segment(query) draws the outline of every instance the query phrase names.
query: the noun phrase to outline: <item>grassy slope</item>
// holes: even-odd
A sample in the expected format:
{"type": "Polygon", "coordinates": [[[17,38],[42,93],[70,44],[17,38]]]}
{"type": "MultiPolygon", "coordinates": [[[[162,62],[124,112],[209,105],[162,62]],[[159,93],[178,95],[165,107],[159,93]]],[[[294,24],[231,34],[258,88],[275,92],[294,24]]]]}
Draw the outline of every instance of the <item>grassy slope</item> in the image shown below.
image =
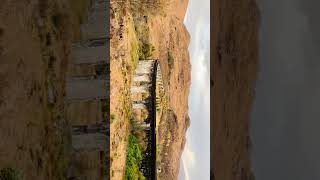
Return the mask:
{"type": "Polygon", "coordinates": [[[64,98],[64,84],[67,68],[69,46],[74,37],[79,37],[79,28],[81,20],[87,15],[83,13],[88,6],[89,0],[69,0],[70,4],[60,0],[54,0],[52,1],[44,0],[37,3],[34,1],[27,3],[23,1],[10,1],[10,8],[2,9],[8,6],[6,1],[2,2],[0,17],[0,24],[2,33],[0,46],[5,47],[5,54],[0,53],[1,65],[0,72],[6,74],[1,78],[7,81],[1,84],[0,96],[5,97],[1,101],[7,104],[14,104],[14,106],[1,107],[0,125],[10,120],[10,124],[6,123],[6,127],[1,125],[1,136],[7,140],[0,144],[0,167],[11,167],[22,173],[22,176],[26,179],[65,179],[68,169],[69,154],[67,146],[66,129],[64,98]],[[51,101],[50,94],[54,97],[51,101]],[[2,66],[7,63],[10,66],[2,66]],[[15,93],[5,94],[8,92],[13,92],[15,93]],[[19,33],[14,32],[17,29],[19,33]],[[8,130],[2,130],[3,127],[8,130]],[[10,13],[6,14],[8,10],[10,13]]]}
{"type": "Polygon", "coordinates": [[[249,117],[250,117],[251,106],[254,96],[255,83],[257,71],[258,47],[258,28],[259,14],[254,0],[241,0],[237,1],[227,0],[218,0],[213,2],[213,32],[213,67],[213,71],[211,84],[214,101],[212,106],[213,108],[213,123],[211,123],[213,148],[211,148],[212,161],[211,174],[217,180],[250,180],[254,178],[251,172],[250,159],[249,117]]]}

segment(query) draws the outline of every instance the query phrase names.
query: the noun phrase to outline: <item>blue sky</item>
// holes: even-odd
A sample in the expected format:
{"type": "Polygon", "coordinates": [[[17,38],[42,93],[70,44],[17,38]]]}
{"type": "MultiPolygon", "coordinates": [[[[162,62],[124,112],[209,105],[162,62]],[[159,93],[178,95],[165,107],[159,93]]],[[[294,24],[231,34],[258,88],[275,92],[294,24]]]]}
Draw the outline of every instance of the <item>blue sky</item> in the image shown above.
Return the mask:
{"type": "Polygon", "coordinates": [[[179,180],[199,180],[197,179],[205,180],[210,179],[210,65],[210,0],[189,0],[188,10],[184,22],[190,34],[191,38],[189,49],[192,68],[191,73],[191,84],[189,98],[189,113],[191,121],[191,125],[187,132],[187,141],[182,156],[180,171],[179,176],[179,180]]]}

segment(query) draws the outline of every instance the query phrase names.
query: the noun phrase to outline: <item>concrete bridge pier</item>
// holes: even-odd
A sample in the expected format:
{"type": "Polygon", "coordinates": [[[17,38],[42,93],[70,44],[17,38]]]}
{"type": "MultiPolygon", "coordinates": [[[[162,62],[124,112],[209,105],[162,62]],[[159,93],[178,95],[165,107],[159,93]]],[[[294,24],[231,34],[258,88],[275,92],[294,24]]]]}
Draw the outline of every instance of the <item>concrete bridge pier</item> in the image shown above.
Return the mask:
{"type": "Polygon", "coordinates": [[[78,125],[73,125],[72,128],[72,134],[74,135],[78,134],[95,133],[101,133],[106,134],[110,132],[110,130],[106,123],[99,123],[97,124],[78,125]]]}
{"type": "Polygon", "coordinates": [[[136,68],[135,72],[137,75],[147,74],[151,74],[152,72],[152,65],[145,64],[147,65],[138,65],[137,70],[136,68]]]}
{"type": "Polygon", "coordinates": [[[132,94],[139,93],[147,93],[149,90],[149,85],[142,85],[140,86],[132,86],[131,88],[131,92],[132,94]]]}
{"type": "Polygon", "coordinates": [[[104,11],[108,10],[109,7],[108,6],[110,2],[110,0],[95,0],[95,1],[91,8],[90,7],[90,12],[95,12],[104,11]]]}
{"type": "Polygon", "coordinates": [[[109,138],[106,134],[100,133],[82,133],[78,134],[73,134],[72,137],[72,146],[75,151],[107,151],[109,144],[109,138]]]}
{"type": "Polygon", "coordinates": [[[93,6],[93,8],[91,8],[88,16],[87,23],[81,26],[81,30],[82,40],[87,40],[91,39],[107,37],[109,34],[108,35],[109,29],[108,31],[109,25],[109,14],[108,10],[109,6],[109,2],[103,1],[96,1],[93,6]]]}
{"type": "Polygon", "coordinates": [[[133,109],[147,109],[147,106],[145,104],[141,103],[134,103],[133,105],[133,109]]]}
{"type": "Polygon", "coordinates": [[[81,34],[82,40],[86,40],[98,38],[103,38],[108,36],[108,20],[109,15],[106,13],[96,13],[95,16],[90,17],[90,18],[88,23],[81,26],[81,34]],[[100,15],[103,14],[102,16],[100,15]]]}
{"type": "Polygon", "coordinates": [[[101,80],[97,79],[91,80],[79,80],[67,81],[66,86],[66,97],[67,101],[78,101],[93,100],[104,99],[109,98],[107,88],[107,81],[105,80],[101,80]]]}
{"type": "Polygon", "coordinates": [[[107,135],[109,131],[109,127],[107,127],[107,125],[103,123],[97,123],[99,124],[78,125],[76,125],[72,126],[72,146],[75,151],[107,151],[108,145],[108,139],[109,137],[107,135]]]}
{"type": "Polygon", "coordinates": [[[140,127],[144,130],[150,130],[151,126],[150,127],[150,123],[144,123],[140,124],[140,127]]]}
{"type": "Polygon", "coordinates": [[[81,75],[79,76],[74,76],[67,78],[67,82],[77,81],[84,80],[105,80],[107,84],[110,82],[110,77],[106,75],[81,75]]]}
{"type": "Polygon", "coordinates": [[[109,43],[107,43],[100,46],[94,46],[90,47],[78,44],[74,45],[73,48],[71,55],[73,60],[73,64],[98,64],[105,63],[109,62],[109,55],[108,53],[109,43]]]}
{"type": "Polygon", "coordinates": [[[149,75],[148,74],[144,74],[142,75],[136,75],[133,77],[133,81],[136,82],[151,82],[151,79],[149,75]]]}

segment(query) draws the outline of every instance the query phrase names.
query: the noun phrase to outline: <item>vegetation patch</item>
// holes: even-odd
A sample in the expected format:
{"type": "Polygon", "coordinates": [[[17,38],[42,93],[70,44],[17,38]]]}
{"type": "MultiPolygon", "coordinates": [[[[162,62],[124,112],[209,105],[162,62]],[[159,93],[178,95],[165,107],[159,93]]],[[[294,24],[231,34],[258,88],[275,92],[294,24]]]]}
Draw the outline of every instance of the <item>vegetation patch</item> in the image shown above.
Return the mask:
{"type": "Polygon", "coordinates": [[[150,42],[146,42],[142,41],[141,43],[140,41],[139,48],[139,60],[144,60],[148,59],[152,57],[155,50],[155,48],[150,42]]]}
{"type": "Polygon", "coordinates": [[[131,43],[131,48],[132,46],[131,53],[131,58],[133,65],[134,70],[137,66],[139,59],[139,48],[138,43],[139,42],[135,41],[131,43]]]}
{"type": "MultiPolygon", "coordinates": [[[[134,28],[136,36],[138,40],[138,54],[139,60],[143,60],[151,58],[153,55],[154,50],[155,52],[155,47],[151,44],[150,39],[150,35],[148,23],[148,19],[150,14],[144,10],[144,6],[140,6],[146,2],[143,1],[139,2],[131,1],[132,4],[134,28]]],[[[149,2],[148,4],[153,4],[149,2]]]]}
{"type": "Polygon", "coordinates": [[[167,53],[168,59],[169,73],[170,76],[171,74],[171,72],[174,66],[174,59],[171,51],[169,49],[168,51],[168,55],[167,53]]]}
{"type": "Polygon", "coordinates": [[[111,121],[110,122],[111,124],[115,122],[116,121],[116,117],[115,114],[111,114],[110,119],[111,121]]]}
{"type": "Polygon", "coordinates": [[[130,0],[131,8],[132,11],[138,12],[140,13],[154,15],[159,14],[164,16],[166,15],[164,12],[165,8],[169,5],[170,2],[168,1],[150,0],[130,0]]]}
{"type": "Polygon", "coordinates": [[[0,170],[0,180],[22,180],[22,173],[15,169],[11,168],[4,168],[0,170]]]}
{"type": "Polygon", "coordinates": [[[64,21],[65,17],[62,13],[58,13],[54,14],[51,18],[53,25],[58,29],[62,28],[63,26],[64,21]]]}
{"type": "Polygon", "coordinates": [[[125,179],[128,180],[144,180],[146,179],[143,174],[143,173],[139,171],[139,168],[142,162],[142,153],[141,148],[137,143],[137,138],[133,135],[129,135],[128,142],[127,157],[126,162],[126,166],[125,179]]]}

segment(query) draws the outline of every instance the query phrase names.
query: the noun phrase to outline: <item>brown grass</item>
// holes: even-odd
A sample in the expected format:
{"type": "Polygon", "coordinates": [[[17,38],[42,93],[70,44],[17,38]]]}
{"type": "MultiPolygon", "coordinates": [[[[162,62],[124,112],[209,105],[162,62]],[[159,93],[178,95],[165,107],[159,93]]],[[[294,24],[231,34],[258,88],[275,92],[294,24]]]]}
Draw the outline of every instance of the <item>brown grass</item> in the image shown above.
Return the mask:
{"type": "Polygon", "coordinates": [[[254,97],[254,93],[257,71],[259,14],[254,0],[226,1],[219,0],[214,2],[213,7],[213,31],[214,31],[212,39],[213,61],[212,65],[213,69],[211,85],[211,91],[214,99],[212,107],[213,113],[213,120],[211,124],[212,134],[211,140],[213,143],[211,150],[211,162],[213,166],[211,168],[211,176],[219,180],[250,180],[254,178],[251,172],[250,161],[250,147],[246,146],[249,144],[249,120],[252,102],[254,97]]]}

